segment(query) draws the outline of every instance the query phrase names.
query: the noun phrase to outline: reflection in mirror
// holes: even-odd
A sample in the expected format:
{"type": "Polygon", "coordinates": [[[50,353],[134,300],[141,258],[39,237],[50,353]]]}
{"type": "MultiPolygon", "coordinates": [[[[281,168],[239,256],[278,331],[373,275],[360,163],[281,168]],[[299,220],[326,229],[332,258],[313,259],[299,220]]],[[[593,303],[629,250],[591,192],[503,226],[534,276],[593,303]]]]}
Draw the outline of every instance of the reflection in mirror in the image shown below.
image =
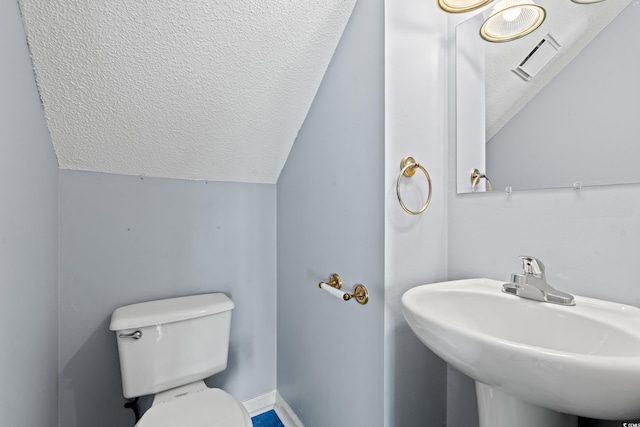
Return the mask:
{"type": "MultiPolygon", "coordinates": [[[[458,193],[472,192],[471,170],[478,169],[489,177],[495,191],[566,187],[573,187],[578,181],[582,185],[599,185],[640,182],[640,167],[634,163],[640,159],[640,81],[637,77],[640,66],[640,49],[636,46],[640,38],[640,0],[608,0],[597,4],[581,5],[567,1],[539,0],[548,12],[547,20],[538,30],[526,37],[506,44],[490,44],[479,38],[478,30],[484,19],[482,12],[459,25],[456,31],[457,163],[458,193]]],[[[481,181],[475,190],[485,191],[487,186],[481,181]]]]}

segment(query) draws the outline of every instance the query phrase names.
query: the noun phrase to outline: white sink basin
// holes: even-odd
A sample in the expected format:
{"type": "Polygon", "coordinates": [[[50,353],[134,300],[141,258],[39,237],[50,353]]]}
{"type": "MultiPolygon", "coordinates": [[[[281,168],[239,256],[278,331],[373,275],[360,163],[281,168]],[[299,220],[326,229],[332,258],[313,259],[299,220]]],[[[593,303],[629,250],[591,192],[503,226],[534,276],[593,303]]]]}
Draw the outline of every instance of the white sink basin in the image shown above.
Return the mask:
{"type": "MultiPolygon", "coordinates": [[[[640,417],[640,308],[577,296],[575,306],[565,306],[525,299],[501,292],[503,281],[484,279],[471,279],[418,286],[406,292],[402,298],[403,313],[412,330],[425,345],[447,362],[476,381],[478,394],[481,425],[502,425],[497,419],[483,421],[483,416],[493,417],[487,401],[499,394],[502,400],[494,404],[505,406],[504,399],[553,411],[599,419],[632,420],[640,417]]],[[[567,420],[560,420],[557,425],[566,425],[567,420]]]]}

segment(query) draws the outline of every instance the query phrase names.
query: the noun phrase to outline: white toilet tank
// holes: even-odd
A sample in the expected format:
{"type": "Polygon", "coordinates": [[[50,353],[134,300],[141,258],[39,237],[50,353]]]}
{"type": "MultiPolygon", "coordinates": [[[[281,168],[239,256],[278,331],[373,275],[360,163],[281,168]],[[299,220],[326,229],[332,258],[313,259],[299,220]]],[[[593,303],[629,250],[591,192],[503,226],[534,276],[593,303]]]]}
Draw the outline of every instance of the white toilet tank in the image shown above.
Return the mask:
{"type": "Polygon", "coordinates": [[[129,398],[156,393],[203,379],[226,369],[228,356],[231,315],[234,304],[227,296],[221,293],[211,293],[139,303],[118,308],[112,313],[110,330],[116,331],[120,362],[124,396],[129,398]]]}

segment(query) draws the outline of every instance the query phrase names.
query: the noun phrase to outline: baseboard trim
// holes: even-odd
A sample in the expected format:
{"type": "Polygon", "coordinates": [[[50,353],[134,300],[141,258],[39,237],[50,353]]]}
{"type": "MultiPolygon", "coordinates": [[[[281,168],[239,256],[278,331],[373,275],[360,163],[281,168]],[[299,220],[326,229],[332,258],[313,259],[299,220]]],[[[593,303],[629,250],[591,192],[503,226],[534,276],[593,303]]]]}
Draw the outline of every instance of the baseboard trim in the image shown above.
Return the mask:
{"type": "Polygon", "coordinates": [[[276,390],[275,395],[275,402],[274,409],[276,413],[284,425],[286,427],[305,427],[301,421],[292,409],[280,394],[276,390]]]}
{"type": "Polygon", "coordinates": [[[249,413],[251,417],[261,414],[273,409],[275,405],[276,401],[276,390],[263,394],[242,402],[245,407],[249,413]]]}
{"type": "Polygon", "coordinates": [[[252,418],[253,417],[271,410],[274,410],[282,422],[285,427],[305,427],[301,421],[281,395],[275,390],[255,397],[242,402],[252,418]]]}

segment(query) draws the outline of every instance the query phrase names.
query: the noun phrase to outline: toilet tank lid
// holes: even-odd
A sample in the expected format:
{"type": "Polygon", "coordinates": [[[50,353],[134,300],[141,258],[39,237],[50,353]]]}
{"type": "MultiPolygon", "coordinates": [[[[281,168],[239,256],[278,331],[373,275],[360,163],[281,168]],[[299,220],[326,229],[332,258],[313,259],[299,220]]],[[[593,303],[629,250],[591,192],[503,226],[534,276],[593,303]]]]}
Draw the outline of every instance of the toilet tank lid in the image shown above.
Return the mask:
{"type": "Polygon", "coordinates": [[[210,293],[189,296],[165,299],[146,302],[129,305],[118,308],[114,311],[111,317],[110,330],[114,331],[138,328],[159,324],[163,324],[211,315],[234,309],[234,303],[223,293],[210,293]]]}

